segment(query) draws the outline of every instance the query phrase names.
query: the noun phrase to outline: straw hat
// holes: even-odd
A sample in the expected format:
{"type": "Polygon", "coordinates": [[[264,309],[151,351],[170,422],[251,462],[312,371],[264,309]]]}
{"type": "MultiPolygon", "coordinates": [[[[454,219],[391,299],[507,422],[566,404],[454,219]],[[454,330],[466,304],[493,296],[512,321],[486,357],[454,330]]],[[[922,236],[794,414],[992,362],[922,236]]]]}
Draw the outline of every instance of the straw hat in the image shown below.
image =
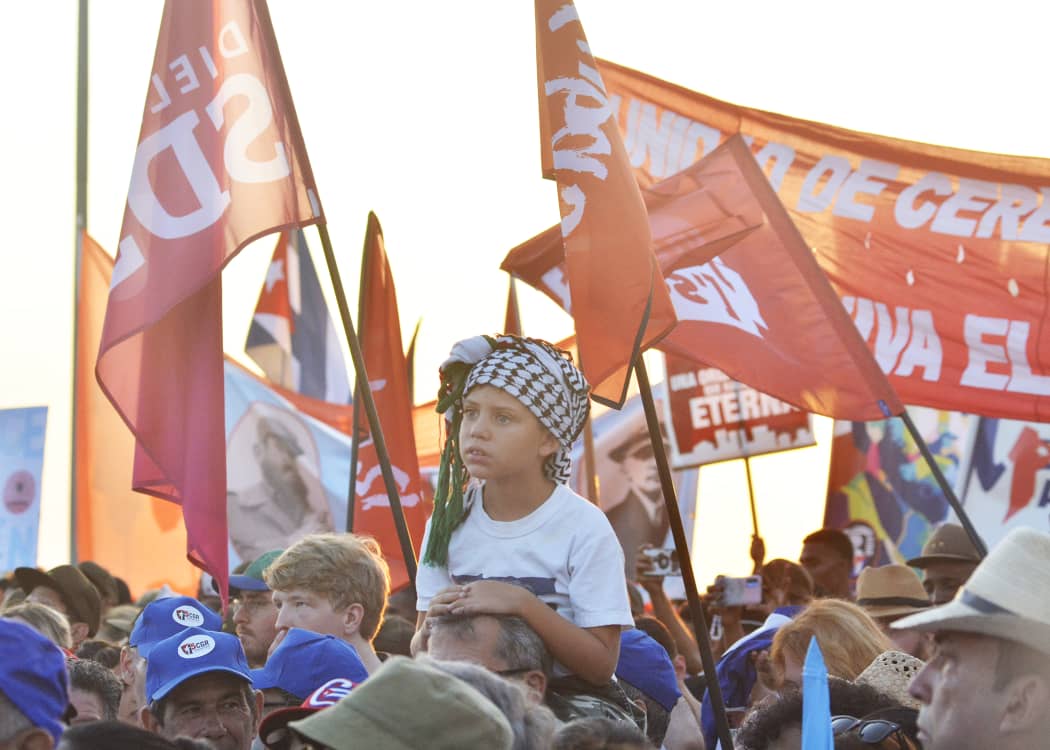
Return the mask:
{"type": "Polygon", "coordinates": [[[924,667],[924,662],[915,657],[901,651],[886,651],[874,659],[857,678],[855,682],[865,684],[896,700],[900,704],[917,710],[922,704],[908,693],[908,686],[913,678],[924,667]]]}
{"type": "Polygon", "coordinates": [[[981,557],[965,530],[961,525],[953,523],[944,523],[934,531],[923,546],[920,556],[906,561],[907,565],[920,568],[926,568],[930,563],[955,562],[961,562],[977,564],[981,561],[981,557]]]}
{"type": "Polygon", "coordinates": [[[951,630],[984,635],[1020,643],[1050,655],[1050,598],[1045,593],[1050,590],[1050,534],[1023,527],[1012,530],[984,559],[951,602],[894,622],[891,626],[896,629],[914,628],[923,631],[951,630]]]}
{"type": "Polygon", "coordinates": [[[904,565],[892,564],[879,567],[867,567],[862,570],[857,582],[857,604],[865,609],[870,616],[878,618],[909,615],[930,608],[930,603],[927,594],[917,574],[910,568],[904,565]]]}

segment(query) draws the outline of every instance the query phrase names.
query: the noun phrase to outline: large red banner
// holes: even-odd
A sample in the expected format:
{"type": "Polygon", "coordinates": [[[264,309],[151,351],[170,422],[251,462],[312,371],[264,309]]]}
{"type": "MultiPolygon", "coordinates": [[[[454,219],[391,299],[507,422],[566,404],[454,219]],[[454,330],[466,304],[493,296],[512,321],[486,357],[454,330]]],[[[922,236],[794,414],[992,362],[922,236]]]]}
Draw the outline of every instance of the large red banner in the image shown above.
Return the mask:
{"type": "Polygon", "coordinates": [[[319,221],[322,215],[265,2],[242,1],[170,0],[165,4],[121,233],[96,370],[100,386],[136,436],[133,488],[181,504],[187,531],[188,558],[217,577],[225,600],[228,574],[220,269],[244,246],[263,234],[319,221]]]}
{"type": "Polygon", "coordinates": [[[866,134],[728,104],[611,63],[598,62],[636,176],[644,186],[659,181],[696,162],[734,133],[741,133],[895,389],[906,403],[1026,420],[1050,420],[1050,332],[1048,306],[1048,248],[1050,227],[1050,161],[958,150],[866,134]]]}

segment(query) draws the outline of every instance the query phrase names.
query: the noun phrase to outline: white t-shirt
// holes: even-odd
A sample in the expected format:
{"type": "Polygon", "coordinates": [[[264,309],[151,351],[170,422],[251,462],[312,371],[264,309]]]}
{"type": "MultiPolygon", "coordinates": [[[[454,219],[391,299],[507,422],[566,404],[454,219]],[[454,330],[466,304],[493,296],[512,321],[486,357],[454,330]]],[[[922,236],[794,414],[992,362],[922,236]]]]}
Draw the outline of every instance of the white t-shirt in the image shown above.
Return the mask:
{"type": "MultiPolygon", "coordinates": [[[[541,506],[524,518],[507,522],[495,521],[485,513],[479,487],[470,488],[466,502],[469,511],[465,520],[453,533],[450,541],[447,568],[419,564],[416,581],[418,611],[426,611],[432,596],[442,589],[483,579],[517,584],[529,590],[565,618],[582,628],[612,625],[633,626],[624,573],[624,556],[619,543],[603,511],[563,485],[557,485],[551,495],[541,506]]],[[[426,548],[431,525],[428,520],[422,549],[426,548]]]]}

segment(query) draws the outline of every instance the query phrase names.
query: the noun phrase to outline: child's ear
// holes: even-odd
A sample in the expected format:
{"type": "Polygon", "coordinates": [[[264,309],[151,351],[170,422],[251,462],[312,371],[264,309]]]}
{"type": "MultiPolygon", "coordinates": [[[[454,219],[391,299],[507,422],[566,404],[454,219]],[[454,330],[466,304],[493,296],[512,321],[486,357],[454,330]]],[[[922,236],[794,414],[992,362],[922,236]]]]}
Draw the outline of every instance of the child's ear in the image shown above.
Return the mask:
{"type": "Polygon", "coordinates": [[[559,442],[549,430],[545,430],[545,434],[540,446],[540,453],[542,457],[546,458],[556,453],[561,447],[559,442]]]}

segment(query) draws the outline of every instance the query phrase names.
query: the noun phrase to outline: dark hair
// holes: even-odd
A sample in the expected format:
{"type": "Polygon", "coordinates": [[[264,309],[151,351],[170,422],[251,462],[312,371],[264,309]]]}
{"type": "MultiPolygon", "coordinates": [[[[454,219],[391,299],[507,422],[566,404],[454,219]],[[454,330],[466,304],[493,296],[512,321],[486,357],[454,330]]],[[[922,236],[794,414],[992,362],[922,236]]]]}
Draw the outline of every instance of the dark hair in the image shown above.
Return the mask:
{"type": "Polygon", "coordinates": [[[170,740],[147,730],[117,721],[107,720],[76,725],[65,730],[62,736],[62,744],[72,750],[209,750],[211,744],[182,737],[174,740],[170,740]]]}
{"type": "MultiPolygon", "coordinates": [[[[796,689],[782,691],[772,702],[755,709],[745,720],[736,737],[735,745],[752,750],[765,750],[772,743],[777,740],[785,729],[793,725],[801,725],[803,700],[801,691],[796,689]]],[[[847,715],[861,718],[883,709],[900,708],[900,704],[892,698],[865,684],[829,677],[828,684],[831,715],[847,715]]]]}
{"type": "Polygon", "coordinates": [[[658,702],[626,680],[619,678],[618,682],[627,698],[636,705],[639,700],[645,704],[645,734],[655,747],[661,747],[670,722],[670,712],[658,702]]]}
{"type": "Polygon", "coordinates": [[[777,558],[766,563],[762,566],[763,586],[768,585],[772,589],[784,590],[787,595],[787,604],[792,605],[804,605],[813,599],[815,588],[812,578],[806,569],[797,563],[781,558],[777,558]]]}
{"type": "Polygon", "coordinates": [[[67,658],[66,662],[70,687],[94,694],[99,697],[102,709],[102,720],[112,720],[116,719],[122,692],[122,686],[120,681],[109,669],[99,662],[90,659],[76,658],[67,658]]]}
{"type": "Polygon", "coordinates": [[[648,615],[642,615],[635,618],[635,627],[649,635],[652,639],[656,641],[664,648],[667,653],[669,658],[673,660],[677,656],[679,652],[671,633],[665,624],[655,617],[648,615]]]}
{"type": "Polygon", "coordinates": [[[555,750],[605,750],[633,748],[647,750],[654,747],[634,724],[616,721],[603,717],[590,717],[571,721],[563,725],[555,734],[551,748],[555,750]]]}
{"type": "Polygon", "coordinates": [[[117,605],[128,604],[132,604],[134,601],[127,583],[121,578],[115,575],[114,579],[117,591],[117,605]]]}
{"type": "Polygon", "coordinates": [[[824,545],[830,548],[838,555],[852,564],[854,553],[854,548],[850,538],[843,530],[832,528],[823,528],[806,536],[803,541],[803,545],[812,543],[824,545]]]}
{"type": "Polygon", "coordinates": [[[373,647],[378,651],[411,657],[411,641],[415,632],[415,625],[404,617],[394,614],[387,614],[373,641],[373,647]]]}
{"type": "Polygon", "coordinates": [[[77,650],[75,655],[80,659],[86,659],[101,663],[105,667],[112,670],[119,666],[120,649],[114,645],[106,641],[98,639],[90,639],[83,642],[77,650]]]}

